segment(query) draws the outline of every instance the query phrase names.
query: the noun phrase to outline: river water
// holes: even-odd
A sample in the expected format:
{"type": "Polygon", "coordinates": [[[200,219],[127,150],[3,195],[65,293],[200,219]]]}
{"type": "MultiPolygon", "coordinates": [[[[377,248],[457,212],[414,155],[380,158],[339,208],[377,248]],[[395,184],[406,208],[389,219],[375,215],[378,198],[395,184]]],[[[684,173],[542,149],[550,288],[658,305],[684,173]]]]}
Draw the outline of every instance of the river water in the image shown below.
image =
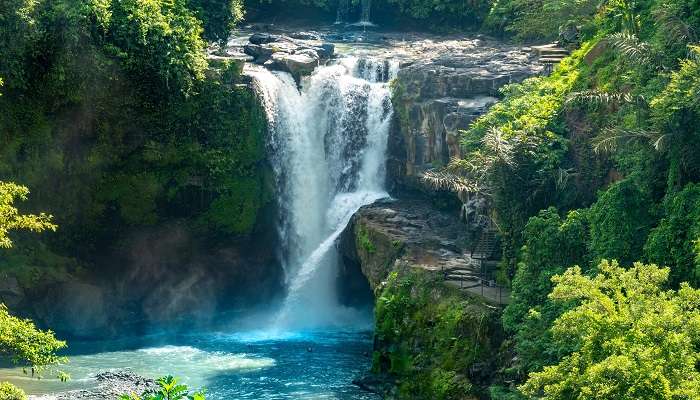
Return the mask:
{"type": "Polygon", "coordinates": [[[121,340],[70,343],[70,363],[61,368],[72,376],[70,381],[63,383],[49,377],[39,380],[24,375],[21,369],[0,369],[0,381],[7,380],[23,388],[29,394],[45,394],[77,389],[93,388],[95,384],[94,376],[99,371],[118,371],[128,369],[140,375],[153,378],[171,374],[193,388],[206,388],[207,399],[221,400],[248,399],[361,399],[378,399],[373,395],[362,391],[351,384],[351,380],[370,368],[371,331],[334,331],[281,332],[271,336],[269,332],[249,332],[244,334],[216,333],[185,335],[157,335],[121,340]]]}

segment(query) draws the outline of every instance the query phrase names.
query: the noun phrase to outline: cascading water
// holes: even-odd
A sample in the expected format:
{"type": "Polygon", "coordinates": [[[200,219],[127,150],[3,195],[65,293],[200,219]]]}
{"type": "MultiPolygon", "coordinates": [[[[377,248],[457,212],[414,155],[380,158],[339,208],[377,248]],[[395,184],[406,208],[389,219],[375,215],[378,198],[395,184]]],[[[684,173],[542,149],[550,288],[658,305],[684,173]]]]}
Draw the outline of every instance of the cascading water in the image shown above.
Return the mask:
{"type": "Polygon", "coordinates": [[[397,69],[395,62],[350,58],[342,58],[337,64],[317,68],[312,75],[303,81],[300,91],[290,74],[257,69],[251,72],[257,92],[265,107],[270,130],[269,141],[270,152],[279,190],[278,199],[281,210],[280,232],[283,244],[282,257],[287,275],[288,295],[275,321],[276,329],[301,329],[353,324],[357,317],[338,303],[335,288],[338,256],[334,244],[354,213],[362,206],[387,196],[384,187],[386,146],[392,112],[388,82],[397,69]]]}

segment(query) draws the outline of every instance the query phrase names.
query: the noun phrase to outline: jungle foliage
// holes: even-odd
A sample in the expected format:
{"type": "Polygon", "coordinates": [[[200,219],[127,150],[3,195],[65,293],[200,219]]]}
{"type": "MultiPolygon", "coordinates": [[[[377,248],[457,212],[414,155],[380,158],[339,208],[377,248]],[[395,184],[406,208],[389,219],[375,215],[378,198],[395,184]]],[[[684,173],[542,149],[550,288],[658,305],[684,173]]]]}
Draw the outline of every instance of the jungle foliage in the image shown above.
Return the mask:
{"type": "Polygon", "coordinates": [[[49,234],[45,238],[49,251],[61,256],[76,257],[84,261],[113,247],[129,231],[174,220],[183,221],[192,232],[203,237],[228,238],[249,235],[256,223],[259,211],[268,200],[263,163],[264,117],[250,92],[236,85],[241,65],[226,62],[209,65],[206,39],[218,40],[226,36],[230,25],[241,18],[240,4],[233,2],[202,2],[179,0],[83,0],[75,1],[1,0],[0,5],[0,75],[4,83],[0,105],[0,177],[32,187],[33,195],[28,210],[51,210],[62,229],[61,237],[49,234]]]}
{"type": "MultiPolygon", "coordinates": [[[[57,339],[51,331],[38,330],[32,321],[12,316],[5,305],[0,302],[0,359],[9,358],[12,363],[31,368],[31,375],[40,377],[41,372],[48,367],[59,365],[66,362],[65,357],[57,356],[58,351],[66,347],[66,343],[57,339]]],[[[13,244],[8,235],[11,231],[24,230],[39,232],[46,230],[56,230],[56,225],[51,223],[52,217],[43,213],[36,215],[22,213],[15,207],[14,200],[26,200],[29,192],[26,187],[12,183],[0,181],[0,255],[6,253],[13,244]]],[[[22,390],[6,382],[0,382],[0,400],[23,400],[27,397],[22,390]]],[[[62,380],[67,379],[67,375],[57,371],[58,377],[62,380]]]]}
{"type": "Polygon", "coordinates": [[[153,391],[147,391],[139,395],[134,393],[121,395],[118,400],[205,400],[205,391],[202,390],[191,393],[189,389],[186,385],[180,384],[176,378],[172,376],[160,377],[156,382],[158,389],[153,391]]]}
{"type": "Polygon", "coordinates": [[[375,346],[372,369],[376,374],[390,374],[397,379],[399,398],[448,400],[462,398],[466,395],[480,395],[481,387],[473,381],[481,379],[480,373],[464,374],[473,364],[486,363],[490,353],[494,351],[499,339],[497,314],[479,302],[465,295],[455,288],[449,288],[429,273],[407,268],[392,272],[377,298],[375,317],[377,322],[375,330],[375,346]]]}
{"type": "Polygon", "coordinates": [[[513,297],[502,318],[515,355],[503,370],[502,381],[525,383],[517,391],[514,385],[495,385],[491,395],[499,399],[531,398],[554,399],[587,398],[615,399],[636,398],[697,399],[697,393],[697,294],[700,253],[700,191],[700,136],[697,124],[700,119],[700,2],[693,0],[528,1],[497,0],[486,23],[504,29],[521,39],[551,40],[573,31],[572,54],[550,74],[503,88],[503,99],[462,134],[463,159],[454,161],[437,176],[454,189],[477,190],[490,197],[493,217],[505,240],[501,266],[503,283],[510,283],[513,297]],[[651,339],[658,333],[674,339],[651,339]],[[634,315],[637,310],[649,312],[648,316],[634,315]],[[665,269],[634,262],[664,265],[665,269]]]}

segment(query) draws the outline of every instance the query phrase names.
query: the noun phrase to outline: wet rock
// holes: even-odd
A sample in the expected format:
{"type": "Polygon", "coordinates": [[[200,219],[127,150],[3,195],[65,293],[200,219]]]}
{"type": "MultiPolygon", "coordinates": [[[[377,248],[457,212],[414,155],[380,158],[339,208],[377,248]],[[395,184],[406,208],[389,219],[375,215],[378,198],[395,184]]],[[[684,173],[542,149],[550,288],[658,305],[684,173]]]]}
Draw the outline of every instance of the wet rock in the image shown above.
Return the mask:
{"type": "Polygon", "coordinates": [[[321,39],[319,34],[315,32],[294,32],[289,35],[290,37],[294,39],[307,40],[319,40],[321,39]]]}
{"type": "Polygon", "coordinates": [[[303,76],[311,73],[315,67],[333,57],[335,48],[333,44],[320,42],[320,35],[314,32],[292,32],[288,36],[265,33],[254,33],[249,39],[249,43],[241,45],[244,53],[254,58],[254,62],[270,69],[286,71],[292,74],[297,81],[303,76]]]}
{"type": "Polygon", "coordinates": [[[280,40],[280,36],[268,33],[258,32],[260,33],[255,33],[251,35],[249,39],[250,43],[259,45],[278,41],[280,40]]]}
{"type": "Polygon", "coordinates": [[[3,303],[10,308],[14,308],[18,304],[21,302],[24,296],[24,292],[22,288],[19,284],[17,279],[12,276],[0,276],[0,303],[3,303]]]}
{"type": "Polygon", "coordinates": [[[270,58],[273,52],[270,48],[261,46],[261,45],[249,43],[244,46],[244,53],[251,56],[255,58],[255,62],[262,63],[270,58]]]}
{"type": "Polygon", "coordinates": [[[396,379],[387,375],[381,375],[369,374],[364,376],[357,378],[352,381],[353,384],[368,392],[388,397],[394,393],[396,389],[396,379]]]}
{"type": "Polygon", "coordinates": [[[267,62],[265,65],[270,68],[288,72],[297,80],[299,80],[301,76],[311,74],[318,64],[318,59],[307,54],[298,54],[277,53],[273,54],[269,64],[267,62]]]}
{"type": "Polygon", "coordinates": [[[329,58],[333,57],[335,49],[334,45],[330,43],[323,43],[318,51],[321,58],[325,58],[329,59],[329,58]]]}
{"type": "Polygon", "coordinates": [[[469,250],[467,227],[460,220],[457,212],[452,213],[438,210],[425,198],[405,199],[380,201],[361,208],[355,215],[341,238],[339,249],[342,256],[360,266],[372,289],[376,290],[397,265],[409,265],[413,267],[431,271],[439,271],[452,267],[472,265],[474,261],[468,256],[469,250]]]}

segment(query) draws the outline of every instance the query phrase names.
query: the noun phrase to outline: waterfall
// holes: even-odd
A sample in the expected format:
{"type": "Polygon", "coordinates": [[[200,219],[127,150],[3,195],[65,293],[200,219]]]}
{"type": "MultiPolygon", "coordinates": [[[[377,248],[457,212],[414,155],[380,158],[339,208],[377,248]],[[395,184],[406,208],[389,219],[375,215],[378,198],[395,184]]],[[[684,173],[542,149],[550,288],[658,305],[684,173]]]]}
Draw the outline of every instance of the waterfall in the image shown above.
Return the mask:
{"type": "Polygon", "coordinates": [[[361,0],[361,15],[360,24],[363,25],[373,25],[370,20],[371,0],[361,0]]]}
{"type": "Polygon", "coordinates": [[[338,261],[335,243],[355,212],[362,206],[388,196],[385,190],[385,157],[389,127],[392,113],[388,81],[396,71],[396,63],[348,57],[340,59],[336,64],[317,68],[311,76],[304,79],[299,90],[291,75],[281,72],[271,72],[261,68],[250,72],[258,95],[261,99],[267,115],[269,127],[268,146],[277,182],[281,218],[279,224],[282,246],[281,256],[287,277],[287,296],[275,322],[278,329],[296,329],[349,324],[353,319],[352,311],[339,305],[335,291],[338,261]]]}
{"type": "Polygon", "coordinates": [[[349,0],[338,0],[337,16],[335,24],[341,24],[347,22],[348,18],[349,10],[349,0]]]}

